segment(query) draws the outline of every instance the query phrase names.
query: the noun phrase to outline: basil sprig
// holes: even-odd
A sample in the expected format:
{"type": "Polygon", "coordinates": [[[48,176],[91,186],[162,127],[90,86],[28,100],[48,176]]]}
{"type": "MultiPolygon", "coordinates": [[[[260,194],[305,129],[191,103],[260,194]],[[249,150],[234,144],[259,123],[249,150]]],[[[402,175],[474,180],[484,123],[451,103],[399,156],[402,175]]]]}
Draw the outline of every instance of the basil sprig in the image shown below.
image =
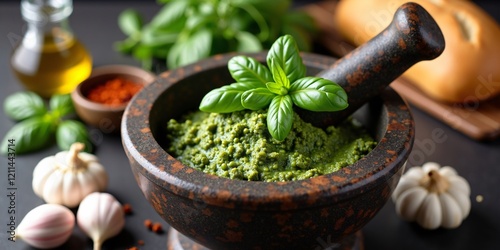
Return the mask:
{"type": "Polygon", "coordinates": [[[17,92],[7,97],[4,102],[4,113],[12,119],[16,121],[20,121],[26,119],[30,117],[44,115],[47,111],[43,99],[39,96],[33,92],[17,92]]]}
{"type": "Polygon", "coordinates": [[[337,84],[329,80],[317,77],[306,76],[306,68],[299,53],[297,45],[292,35],[284,35],[276,40],[271,47],[266,59],[269,69],[256,60],[246,56],[236,56],[230,59],[228,63],[229,72],[237,82],[211,91],[202,99],[199,107],[201,111],[217,113],[228,113],[246,109],[257,110],[268,108],[267,123],[268,129],[272,137],[280,141],[284,140],[291,130],[293,123],[294,105],[312,111],[331,112],[345,109],[348,105],[346,92],[337,84]]]}
{"type": "Polygon", "coordinates": [[[25,91],[15,93],[7,97],[4,102],[4,111],[7,116],[18,123],[13,126],[5,135],[0,148],[0,153],[5,155],[13,147],[6,144],[13,144],[16,154],[22,154],[41,149],[52,143],[54,134],[58,145],[61,150],[69,150],[70,145],[76,142],[83,142],[86,146],[85,151],[89,152],[93,149],[88,132],[85,126],[79,121],[72,120],[67,118],[75,113],[73,103],[69,94],[59,95],[54,95],[49,101],[47,109],[42,98],[33,92],[25,91]],[[13,139],[15,143],[10,143],[13,139]]]}
{"type": "Polygon", "coordinates": [[[35,116],[26,119],[16,124],[6,133],[5,137],[2,142],[2,145],[0,149],[2,154],[6,155],[9,147],[7,144],[9,140],[14,140],[15,150],[16,154],[21,154],[43,148],[43,147],[47,145],[55,129],[51,120],[50,116],[35,116]]]}

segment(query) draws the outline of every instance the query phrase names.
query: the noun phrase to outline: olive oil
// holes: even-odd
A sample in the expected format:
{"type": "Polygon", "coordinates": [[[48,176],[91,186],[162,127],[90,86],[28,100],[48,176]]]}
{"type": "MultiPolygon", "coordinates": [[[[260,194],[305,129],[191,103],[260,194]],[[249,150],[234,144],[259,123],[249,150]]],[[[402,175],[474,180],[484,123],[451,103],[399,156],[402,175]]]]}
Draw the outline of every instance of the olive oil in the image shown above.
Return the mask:
{"type": "Polygon", "coordinates": [[[53,35],[45,35],[42,46],[34,47],[20,46],[13,54],[11,58],[11,65],[14,72],[20,81],[27,89],[35,92],[45,97],[49,97],[54,94],[63,94],[71,92],[78,84],[90,75],[92,66],[92,61],[90,56],[80,42],[72,38],[57,37],[53,35]]]}
{"type": "Polygon", "coordinates": [[[77,85],[90,75],[92,67],[92,60],[90,55],[85,48],[73,35],[69,27],[67,19],[73,8],[71,0],[53,1],[39,1],[23,0],[21,3],[21,10],[23,17],[27,22],[28,26],[26,33],[18,46],[16,47],[11,56],[10,64],[14,73],[26,89],[33,91],[44,97],[48,98],[55,94],[64,94],[69,93],[75,89],[77,85]]]}

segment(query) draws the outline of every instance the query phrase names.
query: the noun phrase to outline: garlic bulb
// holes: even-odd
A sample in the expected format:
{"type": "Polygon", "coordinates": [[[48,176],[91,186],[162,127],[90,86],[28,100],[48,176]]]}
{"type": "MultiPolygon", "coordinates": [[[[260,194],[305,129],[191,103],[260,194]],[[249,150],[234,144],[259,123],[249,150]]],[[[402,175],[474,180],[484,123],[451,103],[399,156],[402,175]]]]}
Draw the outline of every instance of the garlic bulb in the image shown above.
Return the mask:
{"type": "Polygon", "coordinates": [[[470,187],[467,181],[463,177],[459,176],[455,170],[449,166],[441,167],[438,163],[429,162],[420,167],[418,166],[411,168],[402,176],[400,181],[392,195],[392,199],[396,205],[396,210],[399,216],[408,221],[415,221],[424,228],[429,229],[434,229],[439,227],[450,228],[455,228],[459,226],[463,220],[468,216],[471,207],[470,196],[470,187]]]}
{"type": "Polygon", "coordinates": [[[34,247],[44,249],[57,247],[66,242],[72,233],[75,222],[75,216],[69,209],[61,205],[55,204],[44,204],[35,208],[28,212],[16,229],[16,238],[20,238],[28,244],[34,247]]]}
{"type": "Polygon", "coordinates": [[[102,193],[94,192],[83,199],[77,211],[77,222],[79,226],[94,242],[94,250],[100,250],[103,242],[108,239],[118,234],[123,229],[125,222],[124,213],[121,204],[111,195],[107,193],[102,193]]]}
{"type": "Polygon", "coordinates": [[[85,196],[93,192],[100,191],[104,191],[107,185],[108,177],[104,168],[98,161],[97,157],[91,154],[79,151],[84,149],[84,144],[80,143],[75,143],[71,146],[69,151],[63,151],[58,153],[54,156],[47,157],[41,160],[34,169],[32,186],[35,193],[48,203],[54,203],[64,205],[72,208],[77,206],[85,196]]]}

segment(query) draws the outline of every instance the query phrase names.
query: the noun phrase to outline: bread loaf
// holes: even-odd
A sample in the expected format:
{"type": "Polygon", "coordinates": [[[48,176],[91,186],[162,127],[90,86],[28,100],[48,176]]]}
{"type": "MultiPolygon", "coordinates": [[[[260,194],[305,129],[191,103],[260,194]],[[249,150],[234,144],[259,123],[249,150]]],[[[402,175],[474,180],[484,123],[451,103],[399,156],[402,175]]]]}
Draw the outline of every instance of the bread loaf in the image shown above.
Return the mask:
{"type": "MultiPolygon", "coordinates": [[[[412,0],[427,10],[439,25],[445,38],[446,47],[441,56],[431,61],[425,61],[418,63],[404,73],[404,77],[408,79],[425,93],[436,100],[455,103],[474,102],[488,99],[500,93],[500,28],[498,23],[482,9],[472,2],[461,0],[412,0]]],[[[409,0],[340,0],[335,13],[334,17],[340,32],[345,38],[356,46],[364,43],[376,35],[389,25],[397,8],[409,0]]]]}

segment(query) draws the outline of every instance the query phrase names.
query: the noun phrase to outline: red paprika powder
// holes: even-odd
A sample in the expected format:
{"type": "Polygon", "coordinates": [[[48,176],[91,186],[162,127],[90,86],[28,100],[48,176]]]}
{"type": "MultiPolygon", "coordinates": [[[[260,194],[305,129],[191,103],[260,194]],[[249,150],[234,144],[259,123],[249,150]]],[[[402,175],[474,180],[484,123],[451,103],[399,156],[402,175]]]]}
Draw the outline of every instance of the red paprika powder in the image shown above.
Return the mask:
{"type": "Polygon", "coordinates": [[[142,89],[143,85],[134,82],[123,78],[118,77],[107,81],[102,84],[97,85],[97,86],[89,91],[86,97],[90,100],[94,102],[101,103],[106,105],[115,106],[121,105],[127,103],[136,93],[142,89]]]}

